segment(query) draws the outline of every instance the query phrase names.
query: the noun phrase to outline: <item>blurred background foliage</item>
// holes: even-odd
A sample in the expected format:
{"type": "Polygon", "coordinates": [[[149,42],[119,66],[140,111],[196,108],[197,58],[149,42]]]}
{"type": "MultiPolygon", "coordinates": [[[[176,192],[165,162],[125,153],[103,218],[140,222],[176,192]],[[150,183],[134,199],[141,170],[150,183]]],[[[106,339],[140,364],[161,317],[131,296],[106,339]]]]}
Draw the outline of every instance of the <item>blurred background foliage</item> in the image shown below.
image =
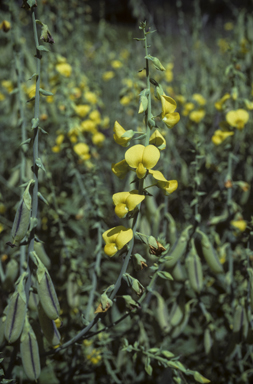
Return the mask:
{"type": "MultiPolygon", "coordinates": [[[[121,269],[122,257],[108,258],[103,251],[102,232],[121,223],[114,211],[111,194],[128,189],[131,177],[119,181],[111,170],[111,164],[124,159],[124,149],[113,141],[113,127],[116,120],[126,129],[144,130],[143,118],[138,112],[140,92],[145,88],[144,53],[141,43],[132,39],[140,36],[139,22],[145,20],[148,26],[157,31],[150,38],[150,55],[159,57],[165,68],[165,73],[152,70],[151,77],[161,84],[165,93],[176,100],[181,120],[171,131],[158,123],[168,145],[161,155],[160,167],[166,178],[178,180],[179,187],[173,195],[165,198],[160,190],[152,190],[152,195],[142,206],[138,230],[147,236],[152,235],[164,245],[171,248],[185,228],[192,225],[187,246],[175,269],[165,267],[175,280],[158,277],[156,284],[141,309],[112,326],[127,310],[121,297],[91,331],[96,332],[107,326],[104,331],[55,354],[46,355],[51,348],[38,328],[42,370],[38,383],[194,383],[194,379],[183,370],[165,364],[161,357],[171,354],[188,369],[199,372],[213,383],[252,383],[253,338],[252,327],[253,276],[252,271],[252,188],[253,168],[252,159],[253,59],[253,26],[252,1],[143,1],[39,1],[35,16],[48,26],[54,42],[42,56],[41,87],[54,94],[40,98],[40,125],[48,133],[40,136],[39,151],[46,172],[39,172],[39,190],[49,204],[39,203],[37,234],[50,260],[48,268],[56,289],[61,307],[61,334],[63,343],[71,339],[93,318],[103,290],[115,283],[121,269]],[[203,284],[200,289],[193,286],[186,267],[191,244],[193,238],[203,271],[203,284]],[[206,261],[197,227],[207,235],[223,268],[221,274],[212,270],[206,261]],[[239,127],[228,121],[227,112],[238,109],[247,111],[249,119],[239,127]]],[[[10,12],[8,2],[1,4],[0,23],[6,20],[12,24],[9,31],[0,30],[0,133],[1,151],[0,174],[0,246],[1,262],[0,311],[1,316],[19,274],[19,249],[7,247],[17,204],[20,198],[20,185],[32,177],[32,145],[22,145],[20,125],[25,121],[27,139],[32,137],[33,101],[27,102],[35,94],[35,74],[34,46],[30,12],[21,8],[22,1],[13,1],[10,12]],[[21,151],[25,152],[26,163],[25,175],[21,171],[21,151]]],[[[3,341],[3,376],[16,382],[29,382],[22,371],[17,344],[10,345],[3,341]]],[[[147,245],[137,239],[134,250],[145,258],[148,267],[138,271],[131,262],[127,271],[147,288],[159,258],[151,254],[147,245]]],[[[138,300],[124,281],[117,295],[131,295],[138,300]]],[[[29,315],[34,328],[38,327],[37,311],[30,308],[29,315]]],[[[160,114],[158,101],[152,97],[153,116],[160,114]]]]}

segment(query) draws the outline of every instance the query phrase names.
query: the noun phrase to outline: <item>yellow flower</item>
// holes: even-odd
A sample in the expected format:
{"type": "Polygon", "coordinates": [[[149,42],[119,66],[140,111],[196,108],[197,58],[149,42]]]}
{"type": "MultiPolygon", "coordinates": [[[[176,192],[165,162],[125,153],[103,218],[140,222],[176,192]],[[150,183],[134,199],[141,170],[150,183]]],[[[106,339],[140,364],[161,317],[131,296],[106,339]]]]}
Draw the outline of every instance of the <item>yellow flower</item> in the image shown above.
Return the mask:
{"type": "Polygon", "coordinates": [[[184,116],[187,116],[191,110],[193,110],[195,107],[194,103],[190,102],[189,102],[184,105],[184,109],[182,113],[184,116]]]}
{"type": "Polygon", "coordinates": [[[6,100],[4,99],[6,98],[2,92],[0,92],[0,101],[6,100]]]}
{"type": "Polygon", "coordinates": [[[130,141],[132,137],[122,137],[127,131],[116,121],[114,125],[114,129],[113,130],[114,134],[113,137],[116,143],[124,147],[128,146],[130,141]]]}
{"type": "Polygon", "coordinates": [[[59,145],[56,145],[51,148],[54,153],[59,153],[61,149],[59,145]]]}
{"type": "Polygon", "coordinates": [[[13,88],[14,90],[12,82],[9,80],[3,80],[1,83],[2,86],[6,89],[8,93],[12,92],[13,88]]]}
{"type": "Polygon", "coordinates": [[[4,214],[6,212],[6,208],[4,204],[2,203],[0,203],[0,214],[4,214]]]}
{"type": "Polygon", "coordinates": [[[100,124],[102,129],[104,129],[109,128],[110,118],[107,116],[105,116],[101,122],[101,124],[100,124]]]}
{"type": "Polygon", "coordinates": [[[239,110],[229,111],[226,115],[226,121],[227,121],[229,125],[238,129],[241,130],[243,129],[245,124],[248,122],[249,118],[249,113],[246,111],[242,109],[237,109],[239,110]]]}
{"type": "Polygon", "coordinates": [[[137,177],[140,179],[144,177],[147,171],[148,170],[152,169],[157,163],[160,157],[160,152],[157,147],[153,146],[154,145],[149,145],[146,147],[143,145],[137,144],[126,151],[125,155],[125,159],[127,163],[131,168],[135,168],[136,170],[137,177]]]}
{"type": "Polygon", "coordinates": [[[131,88],[135,85],[134,84],[132,79],[131,79],[126,78],[122,80],[122,84],[128,86],[126,87],[131,88]]]}
{"type": "Polygon", "coordinates": [[[193,93],[192,99],[196,101],[200,106],[204,106],[206,103],[206,99],[200,94],[196,94],[198,93],[194,94],[193,93]]]}
{"type": "Polygon", "coordinates": [[[230,98],[230,94],[228,93],[226,93],[222,98],[215,103],[215,108],[218,110],[222,110],[223,108],[224,103],[230,98]]]}
{"type": "Polygon", "coordinates": [[[86,355],[87,360],[88,360],[94,365],[98,364],[101,360],[102,358],[99,350],[95,349],[93,349],[90,353],[86,355]]]}
{"type": "Polygon", "coordinates": [[[121,68],[123,65],[121,61],[117,60],[113,60],[111,63],[111,66],[115,69],[121,68]]]}
{"type": "Polygon", "coordinates": [[[1,222],[0,225],[0,233],[3,232],[4,228],[5,229],[3,224],[1,222]]]}
{"type": "Polygon", "coordinates": [[[4,29],[3,30],[6,34],[11,28],[11,23],[9,21],[5,20],[0,24],[0,29],[4,29]]]}
{"type": "Polygon", "coordinates": [[[63,144],[62,143],[64,140],[64,136],[65,135],[61,134],[57,136],[56,140],[55,140],[57,145],[63,144]]]}
{"type": "Polygon", "coordinates": [[[98,99],[95,93],[88,91],[87,90],[84,94],[85,99],[90,103],[92,104],[96,104],[98,100],[98,99]]]}
{"type": "Polygon", "coordinates": [[[173,73],[170,69],[166,69],[165,74],[165,78],[167,81],[168,82],[174,81],[173,80],[173,73]]]}
{"type": "Polygon", "coordinates": [[[120,100],[120,103],[125,106],[126,105],[128,105],[132,100],[132,95],[130,94],[131,95],[127,95],[123,96],[120,100]]]}
{"type": "Polygon", "coordinates": [[[166,141],[164,137],[161,134],[157,128],[153,133],[150,138],[149,143],[155,145],[160,150],[162,150],[166,148],[166,141]]]}
{"type": "Polygon", "coordinates": [[[247,109],[252,110],[253,108],[253,101],[250,101],[246,99],[247,100],[244,100],[245,105],[247,109]]]}
{"type": "Polygon", "coordinates": [[[87,144],[83,143],[79,143],[75,145],[74,146],[73,148],[75,153],[83,160],[88,160],[90,157],[89,150],[89,146],[87,144]]]}
{"type": "Polygon", "coordinates": [[[96,123],[94,121],[87,119],[89,120],[84,120],[81,124],[81,131],[84,132],[90,132],[94,134],[96,133],[96,123]]]}
{"type": "Polygon", "coordinates": [[[234,26],[235,25],[231,22],[226,22],[224,25],[224,30],[228,31],[233,30],[234,26]]]}
{"type": "Polygon", "coordinates": [[[105,140],[105,136],[100,132],[96,132],[92,137],[92,140],[93,144],[100,146],[104,141],[105,140]]]}
{"type": "Polygon", "coordinates": [[[74,100],[81,97],[81,89],[77,87],[74,87],[71,91],[71,93],[69,97],[72,100],[74,100]]]}
{"type": "Polygon", "coordinates": [[[189,116],[190,120],[196,123],[198,123],[203,119],[205,115],[205,111],[203,109],[199,109],[201,110],[193,111],[191,112],[189,116]]]}
{"type": "Polygon", "coordinates": [[[95,122],[96,124],[100,124],[101,120],[101,116],[99,111],[98,110],[94,110],[89,114],[89,118],[95,122]]]}
{"type": "Polygon", "coordinates": [[[155,180],[157,180],[157,186],[163,190],[165,195],[168,195],[175,191],[178,187],[178,183],[177,180],[166,180],[162,173],[160,171],[150,170],[150,174],[154,177],[155,180]]]}
{"type": "Polygon", "coordinates": [[[184,104],[186,102],[186,98],[182,95],[179,95],[175,96],[176,100],[181,104],[184,104]]]}
{"type": "Polygon", "coordinates": [[[74,108],[77,115],[81,117],[85,117],[89,112],[90,110],[90,106],[88,105],[76,105],[74,108]]]}
{"type": "Polygon", "coordinates": [[[219,145],[228,137],[234,134],[234,132],[223,131],[221,130],[216,130],[213,136],[212,137],[212,141],[215,145],[219,145]]]}
{"type": "Polygon", "coordinates": [[[172,128],[180,119],[180,116],[178,112],[174,112],[177,106],[176,101],[170,97],[168,96],[162,95],[161,97],[162,109],[162,113],[161,115],[162,119],[168,128],[172,128]]]}
{"type": "Polygon", "coordinates": [[[102,76],[102,78],[104,81],[108,81],[112,79],[115,75],[116,74],[112,71],[106,71],[108,72],[104,72],[102,76]]]}
{"type": "Polygon", "coordinates": [[[59,72],[62,76],[66,77],[70,77],[70,76],[72,72],[72,67],[68,64],[64,62],[62,63],[60,63],[56,65],[56,69],[58,73],[59,72]]]}
{"type": "Polygon", "coordinates": [[[115,255],[117,251],[121,249],[131,240],[133,236],[133,232],[131,228],[126,228],[123,226],[118,226],[104,232],[102,236],[106,244],[104,248],[104,252],[110,257],[115,255]]]}
{"type": "Polygon", "coordinates": [[[247,222],[245,220],[241,219],[239,220],[233,220],[229,223],[234,227],[238,229],[238,230],[242,232],[245,231],[245,230],[247,226],[247,222]]]}
{"type": "Polygon", "coordinates": [[[129,166],[126,161],[125,159],[117,163],[113,163],[111,167],[112,171],[118,178],[123,179],[129,171],[130,170],[129,166]]]}
{"type": "Polygon", "coordinates": [[[130,192],[120,192],[113,195],[112,198],[115,205],[115,211],[116,215],[120,218],[124,218],[127,214],[129,211],[133,211],[137,205],[141,203],[145,198],[145,196],[143,195],[139,195],[136,191],[132,191],[130,192]]]}
{"type": "Polygon", "coordinates": [[[46,102],[48,103],[52,103],[54,101],[54,97],[51,95],[46,97],[46,102]]]}

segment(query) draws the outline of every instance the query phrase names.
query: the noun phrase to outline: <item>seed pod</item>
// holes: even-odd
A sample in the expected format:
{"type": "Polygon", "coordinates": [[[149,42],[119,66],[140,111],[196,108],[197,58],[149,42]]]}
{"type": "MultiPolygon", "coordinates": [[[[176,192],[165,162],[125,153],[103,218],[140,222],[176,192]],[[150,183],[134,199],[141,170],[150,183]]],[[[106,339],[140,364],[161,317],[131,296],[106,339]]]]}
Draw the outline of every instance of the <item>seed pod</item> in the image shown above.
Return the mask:
{"type": "Polygon", "coordinates": [[[247,268],[248,276],[249,274],[250,288],[250,300],[251,310],[253,313],[253,269],[251,268],[247,268]]]}
{"type": "Polygon", "coordinates": [[[186,266],[191,287],[195,292],[200,293],[202,289],[203,285],[203,275],[201,262],[196,250],[193,238],[191,241],[191,249],[188,256],[186,260],[186,266]]]}
{"type": "Polygon", "coordinates": [[[179,301],[181,302],[174,302],[170,314],[169,322],[173,328],[174,327],[175,327],[180,324],[180,323],[183,319],[184,315],[184,305],[182,300],[179,301]]]}
{"type": "Polygon", "coordinates": [[[192,227],[192,225],[190,225],[182,232],[179,238],[174,245],[168,256],[170,257],[168,258],[173,258],[166,261],[165,266],[166,268],[170,268],[174,267],[178,260],[183,256],[185,252],[187,247],[187,243],[189,239],[189,231],[192,227]]]}
{"type": "Polygon", "coordinates": [[[29,295],[28,306],[30,310],[37,311],[39,302],[39,299],[38,294],[32,291],[30,291],[29,295]]]}
{"type": "Polygon", "coordinates": [[[212,347],[213,343],[213,341],[210,330],[209,328],[206,328],[204,334],[204,347],[206,355],[208,355],[212,347]]]}
{"type": "Polygon", "coordinates": [[[12,244],[13,246],[20,242],[25,236],[28,229],[29,225],[31,210],[31,203],[32,201],[31,196],[29,192],[30,185],[34,183],[34,180],[30,180],[25,190],[22,198],[20,202],[19,203],[18,208],[16,212],[14,222],[12,228],[11,234],[12,238],[12,244]]]}
{"type": "Polygon", "coordinates": [[[9,302],[6,313],[5,330],[5,336],[8,342],[11,343],[15,342],[19,337],[23,329],[26,312],[26,297],[24,285],[24,279],[28,276],[25,271],[21,276],[17,285],[15,291],[12,295],[9,302]]]}
{"type": "Polygon", "coordinates": [[[5,339],[4,329],[5,327],[5,323],[6,317],[5,315],[1,317],[0,320],[0,346],[4,343],[5,339]]]}
{"type": "Polygon", "coordinates": [[[46,268],[50,268],[51,264],[51,263],[50,259],[46,253],[42,243],[40,242],[36,242],[35,240],[34,245],[34,249],[37,255],[46,268]]]}
{"type": "Polygon", "coordinates": [[[236,308],[234,313],[233,324],[233,331],[236,343],[240,343],[242,341],[247,337],[248,331],[248,321],[245,309],[241,304],[238,304],[236,308]]]}
{"type": "Polygon", "coordinates": [[[5,278],[3,284],[3,288],[8,291],[12,289],[18,275],[19,270],[19,266],[16,260],[15,259],[11,259],[8,263],[6,267],[5,278]]]}
{"type": "Polygon", "coordinates": [[[207,263],[209,266],[212,272],[217,273],[221,273],[223,272],[223,268],[221,263],[220,262],[215,250],[214,249],[206,234],[201,231],[198,228],[197,231],[201,236],[201,242],[203,254],[207,263]]]}
{"type": "Polygon", "coordinates": [[[41,369],[40,365],[40,361],[38,345],[36,337],[34,332],[29,322],[27,316],[26,318],[24,328],[21,337],[20,349],[22,362],[24,370],[27,376],[31,380],[37,380],[40,374],[41,369]]]}
{"type": "Polygon", "coordinates": [[[177,281],[182,282],[186,280],[186,272],[185,268],[181,263],[179,259],[174,267],[171,272],[172,277],[177,281]]]}
{"type": "Polygon", "coordinates": [[[186,303],[184,308],[183,317],[182,321],[174,328],[171,334],[172,339],[173,338],[177,338],[184,330],[188,323],[190,316],[191,309],[191,305],[193,302],[197,302],[193,299],[186,303]]]}
{"type": "Polygon", "coordinates": [[[76,280],[76,274],[73,272],[69,274],[67,284],[67,299],[68,303],[71,308],[77,308],[79,305],[80,297],[78,293],[79,291],[79,287],[76,280]]]}
{"type": "Polygon", "coordinates": [[[167,306],[163,298],[159,293],[154,291],[154,293],[157,299],[157,307],[155,310],[155,316],[161,329],[164,333],[168,333],[171,329],[171,326],[169,322],[169,315],[167,306]]]}
{"type": "Polygon", "coordinates": [[[41,305],[39,305],[38,308],[39,321],[43,332],[45,337],[49,343],[53,346],[59,345],[61,342],[61,337],[59,332],[53,320],[49,319],[41,305]]]}
{"type": "Polygon", "coordinates": [[[51,278],[47,269],[40,260],[34,250],[31,255],[37,264],[37,270],[36,274],[37,282],[37,289],[39,297],[39,300],[45,312],[50,319],[53,320],[57,319],[59,317],[60,307],[56,292],[51,278]]]}

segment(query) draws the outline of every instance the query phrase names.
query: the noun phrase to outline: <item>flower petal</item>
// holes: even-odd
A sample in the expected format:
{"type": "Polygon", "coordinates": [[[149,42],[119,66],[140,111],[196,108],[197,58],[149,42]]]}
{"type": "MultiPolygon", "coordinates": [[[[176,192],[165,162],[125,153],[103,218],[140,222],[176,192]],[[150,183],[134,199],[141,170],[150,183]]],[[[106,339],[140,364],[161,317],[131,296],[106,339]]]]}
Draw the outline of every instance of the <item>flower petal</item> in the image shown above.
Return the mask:
{"type": "Polygon", "coordinates": [[[127,205],[129,211],[131,211],[146,198],[145,197],[144,195],[135,194],[131,194],[127,197],[126,201],[126,205],[127,205]]]}
{"type": "Polygon", "coordinates": [[[125,203],[127,198],[130,194],[130,192],[121,192],[114,194],[112,197],[114,204],[115,205],[122,203],[125,203]]]}
{"type": "Polygon", "coordinates": [[[112,171],[115,175],[121,179],[123,179],[125,177],[129,170],[129,167],[126,161],[127,160],[123,160],[118,163],[113,163],[111,167],[112,171]]]}
{"type": "Polygon", "coordinates": [[[177,180],[169,180],[169,187],[165,188],[164,193],[166,195],[168,195],[172,193],[178,188],[178,184],[177,180]]]}
{"type": "Polygon", "coordinates": [[[109,243],[111,244],[106,244],[104,248],[104,252],[107,253],[105,254],[111,257],[115,255],[116,254],[118,250],[115,243],[109,243]]]}
{"type": "Polygon", "coordinates": [[[141,179],[146,175],[147,170],[144,166],[143,163],[139,163],[138,167],[136,169],[136,173],[138,178],[141,179]]]}
{"type": "Polygon", "coordinates": [[[161,96],[162,110],[162,117],[163,117],[167,114],[173,113],[175,110],[177,106],[177,104],[175,100],[168,96],[163,95],[161,96]]]}
{"type": "Polygon", "coordinates": [[[160,157],[160,152],[157,147],[156,147],[152,145],[147,145],[149,146],[145,147],[143,154],[143,158],[142,162],[145,168],[150,169],[154,167],[157,163],[160,157]]]}
{"type": "Polygon", "coordinates": [[[127,229],[123,226],[117,226],[105,231],[102,235],[102,236],[106,244],[112,243],[116,243],[115,242],[118,235],[122,230],[126,230],[127,229]]]}
{"type": "Polygon", "coordinates": [[[156,180],[161,181],[167,182],[167,181],[163,175],[160,171],[153,170],[149,170],[149,173],[152,174],[152,175],[156,180]]]}
{"type": "Polygon", "coordinates": [[[165,149],[166,145],[166,141],[164,137],[161,134],[157,128],[153,133],[150,138],[149,143],[154,145],[160,149],[160,150],[165,149]]]}
{"type": "Polygon", "coordinates": [[[123,230],[121,230],[121,231],[117,237],[116,241],[116,245],[119,250],[123,248],[132,238],[133,236],[133,232],[131,228],[126,229],[125,226],[123,230]]]}
{"type": "Polygon", "coordinates": [[[138,166],[142,161],[143,154],[145,147],[146,146],[138,144],[134,146],[133,146],[126,151],[125,155],[125,159],[129,166],[133,168],[137,168],[138,166]]]}
{"type": "Polygon", "coordinates": [[[163,119],[162,119],[167,126],[168,128],[172,128],[175,124],[177,124],[180,119],[180,116],[178,112],[173,112],[175,113],[171,113],[164,116],[163,119]]]}
{"type": "Polygon", "coordinates": [[[128,212],[129,210],[126,204],[124,203],[120,203],[115,206],[115,211],[116,215],[120,218],[124,218],[128,212]]]}

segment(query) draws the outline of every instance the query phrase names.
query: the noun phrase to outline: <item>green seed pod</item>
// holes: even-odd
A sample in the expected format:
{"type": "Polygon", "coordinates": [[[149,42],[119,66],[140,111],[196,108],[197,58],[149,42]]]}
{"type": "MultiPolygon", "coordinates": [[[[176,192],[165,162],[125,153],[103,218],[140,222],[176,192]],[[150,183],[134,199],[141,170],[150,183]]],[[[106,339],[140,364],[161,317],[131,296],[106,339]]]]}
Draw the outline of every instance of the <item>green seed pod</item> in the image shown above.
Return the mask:
{"type": "Polygon", "coordinates": [[[50,345],[55,346],[60,344],[61,342],[61,337],[59,332],[53,320],[49,319],[41,305],[39,305],[38,308],[39,321],[43,332],[45,337],[50,344],[50,345]]]}
{"type": "Polygon", "coordinates": [[[37,311],[39,302],[39,299],[38,294],[32,291],[30,291],[29,295],[28,306],[30,310],[37,311]]]}
{"type": "Polygon", "coordinates": [[[77,308],[79,305],[80,300],[79,291],[79,287],[76,280],[76,273],[73,272],[69,274],[67,284],[67,299],[68,303],[71,308],[77,308]]]}
{"type": "Polygon", "coordinates": [[[245,309],[241,304],[238,304],[236,308],[234,313],[233,324],[233,331],[236,343],[240,343],[242,341],[247,337],[248,333],[248,321],[245,309]]]}
{"type": "Polygon", "coordinates": [[[250,286],[250,300],[251,310],[253,313],[253,270],[252,268],[248,268],[247,271],[249,276],[250,286]]]}
{"type": "Polygon", "coordinates": [[[193,302],[197,302],[193,299],[191,300],[185,304],[184,308],[183,317],[182,321],[174,328],[171,334],[172,339],[173,338],[177,338],[184,330],[188,323],[190,316],[191,309],[191,305],[193,302]]]}
{"type": "Polygon", "coordinates": [[[214,249],[206,234],[201,231],[198,228],[197,231],[201,236],[201,242],[203,254],[207,263],[209,266],[212,272],[217,273],[221,273],[223,272],[223,268],[221,263],[220,262],[215,250],[214,249]]]}
{"type": "Polygon", "coordinates": [[[191,241],[191,249],[186,260],[186,266],[191,287],[195,292],[200,293],[202,289],[203,285],[203,275],[201,262],[196,250],[193,238],[191,241]]]}
{"type": "Polygon", "coordinates": [[[34,180],[30,180],[25,190],[22,198],[20,202],[19,201],[18,209],[17,209],[11,233],[12,239],[12,245],[16,245],[16,243],[19,243],[25,236],[29,226],[31,210],[31,205],[32,201],[31,196],[29,192],[30,185],[34,183],[34,180]]]}
{"type": "Polygon", "coordinates": [[[213,340],[211,334],[211,332],[209,328],[206,328],[204,334],[204,347],[206,355],[208,355],[211,349],[213,344],[213,340]]]}
{"type": "Polygon", "coordinates": [[[187,247],[187,243],[189,239],[189,231],[192,227],[192,225],[190,225],[182,232],[179,238],[174,245],[168,256],[169,256],[170,260],[166,261],[165,266],[166,268],[170,268],[174,267],[178,260],[183,256],[185,252],[187,247]]]}
{"type": "Polygon", "coordinates": [[[40,365],[40,361],[38,345],[36,337],[34,332],[29,322],[27,316],[26,318],[24,328],[21,337],[20,349],[22,362],[24,370],[27,376],[31,380],[37,380],[40,375],[41,368],[40,365]]]}
{"type": "Polygon", "coordinates": [[[18,275],[19,270],[19,266],[16,260],[15,259],[11,259],[8,263],[6,267],[5,278],[3,284],[3,288],[7,291],[8,291],[14,288],[14,284],[18,275]]]}
{"type": "Polygon", "coordinates": [[[176,327],[183,319],[184,315],[184,306],[182,302],[178,303],[176,300],[173,305],[170,313],[169,322],[170,323],[172,327],[176,327]]]}
{"type": "Polygon", "coordinates": [[[5,315],[1,317],[0,320],[0,346],[4,343],[5,339],[4,329],[5,327],[5,323],[6,317],[5,315]]]}
{"type": "Polygon", "coordinates": [[[36,274],[37,282],[37,289],[40,302],[45,312],[50,319],[53,320],[57,319],[59,317],[60,307],[56,292],[51,278],[47,269],[40,260],[37,255],[35,251],[31,252],[31,256],[34,260],[37,265],[37,270],[36,274]]]}
{"type": "Polygon", "coordinates": [[[34,249],[37,255],[41,261],[45,266],[46,268],[50,268],[51,264],[51,263],[50,259],[46,253],[42,243],[40,242],[36,242],[35,240],[34,245],[34,249]]]}
{"type": "Polygon", "coordinates": [[[171,247],[175,244],[176,240],[176,234],[177,232],[176,227],[176,223],[173,217],[170,213],[166,213],[165,216],[167,220],[168,218],[169,223],[168,230],[168,239],[171,247]]]}
{"type": "Polygon", "coordinates": [[[26,297],[24,285],[24,279],[28,276],[25,271],[21,276],[17,284],[15,292],[12,295],[9,302],[6,313],[5,330],[4,329],[6,339],[10,343],[15,342],[19,337],[23,329],[26,312],[27,307],[26,302],[26,297]]]}
{"type": "Polygon", "coordinates": [[[174,267],[171,272],[171,274],[174,280],[181,282],[185,281],[186,279],[186,272],[185,267],[181,264],[180,260],[179,260],[174,267]]]}
{"type": "Polygon", "coordinates": [[[163,298],[159,293],[154,291],[153,293],[154,293],[157,299],[157,307],[155,310],[155,316],[158,323],[161,329],[164,333],[168,333],[171,329],[171,326],[169,322],[169,314],[167,306],[163,298]]]}

